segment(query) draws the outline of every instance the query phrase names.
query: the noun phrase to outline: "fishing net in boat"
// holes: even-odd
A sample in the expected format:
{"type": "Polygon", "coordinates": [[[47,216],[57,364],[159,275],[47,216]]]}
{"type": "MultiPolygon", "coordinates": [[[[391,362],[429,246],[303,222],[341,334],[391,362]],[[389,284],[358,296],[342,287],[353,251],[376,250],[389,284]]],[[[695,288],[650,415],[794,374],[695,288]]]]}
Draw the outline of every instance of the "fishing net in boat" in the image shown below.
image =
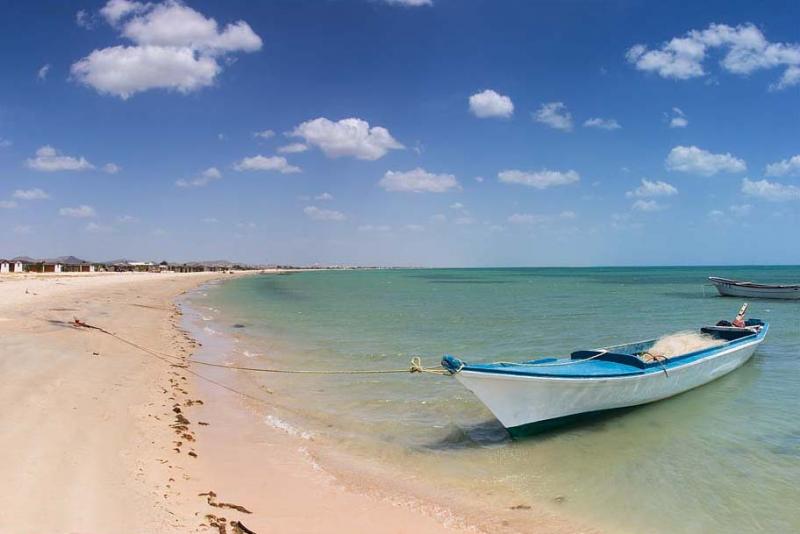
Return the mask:
{"type": "Polygon", "coordinates": [[[725,341],[714,337],[710,335],[691,331],[684,331],[664,336],[658,339],[653,346],[639,356],[646,362],[668,359],[680,355],[724,344],[725,341]]]}

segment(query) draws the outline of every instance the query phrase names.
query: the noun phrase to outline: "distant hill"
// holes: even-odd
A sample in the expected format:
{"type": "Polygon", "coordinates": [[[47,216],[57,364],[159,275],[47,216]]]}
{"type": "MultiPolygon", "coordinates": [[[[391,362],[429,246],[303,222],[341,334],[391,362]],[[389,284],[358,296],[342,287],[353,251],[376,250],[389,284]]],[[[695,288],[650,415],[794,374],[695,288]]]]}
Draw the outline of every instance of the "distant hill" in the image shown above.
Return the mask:
{"type": "Polygon", "coordinates": [[[53,263],[70,264],[79,264],[92,263],[74,256],[62,256],[60,257],[45,259],[44,261],[53,263]]]}

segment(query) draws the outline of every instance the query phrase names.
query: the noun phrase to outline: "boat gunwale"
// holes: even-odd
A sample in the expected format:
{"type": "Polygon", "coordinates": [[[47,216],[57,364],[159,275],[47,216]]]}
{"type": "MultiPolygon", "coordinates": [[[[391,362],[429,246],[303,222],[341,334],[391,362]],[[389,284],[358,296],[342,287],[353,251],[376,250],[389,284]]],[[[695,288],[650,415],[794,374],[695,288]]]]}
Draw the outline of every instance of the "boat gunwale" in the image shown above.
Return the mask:
{"type": "Polygon", "coordinates": [[[765,322],[759,331],[747,336],[729,341],[724,344],[677,356],[671,361],[681,360],[677,365],[670,365],[670,362],[662,366],[654,366],[636,371],[617,374],[597,375],[574,375],[538,374],[530,369],[524,370],[515,368],[511,366],[492,368],[475,368],[466,363],[459,373],[465,373],[469,375],[489,375],[523,379],[549,380],[582,382],[595,381],[638,379],[648,376],[690,367],[724,355],[736,350],[759,344],[763,341],[770,325],[765,322]],[[694,358],[689,361],[684,361],[690,358],[694,358]]]}

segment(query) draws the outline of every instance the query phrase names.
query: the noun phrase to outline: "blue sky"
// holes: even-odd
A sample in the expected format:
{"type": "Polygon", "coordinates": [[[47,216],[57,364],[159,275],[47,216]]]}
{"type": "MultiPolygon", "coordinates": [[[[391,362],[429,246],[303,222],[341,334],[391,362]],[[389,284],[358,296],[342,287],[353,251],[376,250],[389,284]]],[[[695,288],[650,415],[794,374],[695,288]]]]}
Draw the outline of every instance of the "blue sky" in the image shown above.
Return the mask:
{"type": "Polygon", "coordinates": [[[252,262],[470,266],[523,265],[768,264],[800,262],[796,233],[800,202],[800,36],[796,28],[800,5],[775,2],[767,9],[744,2],[703,2],[693,6],[630,2],[499,2],[460,0],[369,0],[149,3],[115,0],[111,2],[31,2],[7,4],[0,25],[0,62],[4,67],[0,104],[0,256],[73,254],[97,260],[117,258],[192,260],[226,258],[252,262]]]}

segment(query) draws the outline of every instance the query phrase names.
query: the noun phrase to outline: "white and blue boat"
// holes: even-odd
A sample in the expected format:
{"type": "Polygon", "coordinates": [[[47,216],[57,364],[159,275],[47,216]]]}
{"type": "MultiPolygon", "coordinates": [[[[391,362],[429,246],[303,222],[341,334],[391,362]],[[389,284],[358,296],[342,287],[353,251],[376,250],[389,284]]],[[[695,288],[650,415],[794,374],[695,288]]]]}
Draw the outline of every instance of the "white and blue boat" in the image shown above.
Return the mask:
{"type": "Polygon", "coordinates": [[[710,382],[735,370],[748,361],[767,334],[769,324],[757,319],[750,319],[736,327],[726,321],[699,329],[707,347],[666,357],[650,353],[658,339],[594,349],[572,352],[569,358],[546,358],[516,363],[502,362],[470,364],[450,355],[443,356],[442,365],[481,400],[510,433],[515,436],[533,433],[598,412],[646,404],[674,396],[710,382]]]}

